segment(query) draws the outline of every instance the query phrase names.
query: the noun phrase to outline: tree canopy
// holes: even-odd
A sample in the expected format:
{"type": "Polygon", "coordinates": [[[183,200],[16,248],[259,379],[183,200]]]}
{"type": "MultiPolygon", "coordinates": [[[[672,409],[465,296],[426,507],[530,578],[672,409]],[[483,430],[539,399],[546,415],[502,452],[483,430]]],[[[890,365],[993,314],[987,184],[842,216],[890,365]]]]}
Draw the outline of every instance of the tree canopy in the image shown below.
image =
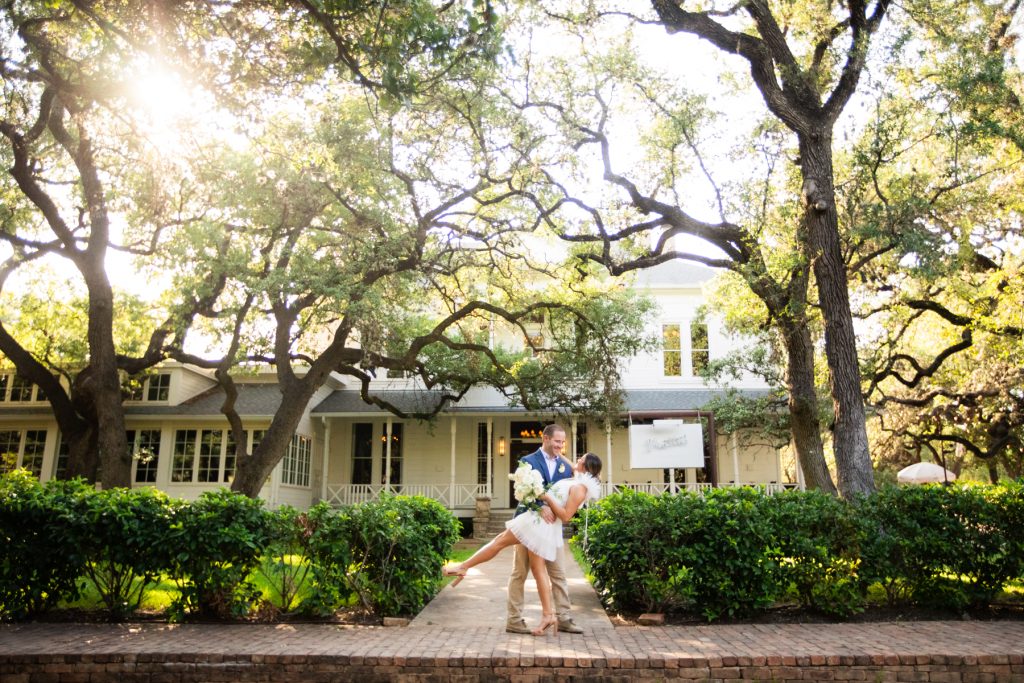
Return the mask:
{"type": "Polygon", "coordinates": [[[129,485],[122,382],[169,357],[212,370],[240,453],[235,487],[253,495],[282,455],[308,400],[333,376],[349,377],[368,401],[403,416],[428,418],[479,383],[495,387],[530,410],[548,406],[610,417],[618,410],[619,361],[652,344],[640,331],[650,307],[616,279],[639,269],[683,259],[723,270],[714,302],[731,328],[761,343],[756,366],[777,389],[768,400],[736,409],[731,429],[758,427],[775,442],[787,431],[809,485],[850,496],[873,490],[872,461],[903,462],[911,452],[952,450],[1021,472],[1024,400],[1021,394],[1021,86],[1018,0],[794,2],[488,2],[260,0],[222,4],[187,2],[8,2],[0,10],[0,160],[6,170],[0,177],[0,353],[46,394],[71,453],[69,473],[93,477],[101,464],[106,485],[129,485]],[[255,453],[245,452],[236,386],[256,363],[274,366],[283,406],[255,453]],[[435,399],[411,412],[372,390],[379,373],[411,377],[435,399]],[[140,292],[118,289],[116,270],[142,273],[140,292]]]}

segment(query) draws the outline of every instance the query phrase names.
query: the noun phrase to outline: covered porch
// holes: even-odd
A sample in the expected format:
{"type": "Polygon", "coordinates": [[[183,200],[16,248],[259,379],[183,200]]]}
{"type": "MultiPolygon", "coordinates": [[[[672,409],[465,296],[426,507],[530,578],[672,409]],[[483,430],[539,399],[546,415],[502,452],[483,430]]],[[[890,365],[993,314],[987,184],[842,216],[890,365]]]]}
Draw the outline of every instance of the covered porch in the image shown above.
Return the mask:
{"type": "MultiPolygon", "coordinates": [[[[630,392],[622,422],[609,428],[593,420],[564,414],[528,412],[508,406],[500,394],[484,392],[468,395],[460,404],[447,407],[433,422],[402,419],[362,401],[355,391],[337,391],[313,410],[323,448],[320,454],[319,499],[337,507],[376,499],[387,493],[424,496],[438,501],[451,510],[471,514],[480,499],[488,499],[490,509],[513,509],[516,504],[507,475],[515,469],[520,458],[540,448],[542,426],[555,420],[564,426],[568,435],[564,454],[571,459],[589,450],[597,453],[604,460],[603,495],[628,489],[657,495],[682,491],[702,492],[721,486],[756,486],[771,494],[800,484],[785,481],[777,449],[744,443],[735,436],[716,433],[714,416],[699,409],[709,392],[684,400],[680,392],[630,392]],[[681,418],[702,423],[705,429],[705,466],[675,470],[631,468],[628,423],[663,417],[681,418]]],[[[388,401],[410,412],[428,402],[430,391],[381,391],[388,401]]]]}

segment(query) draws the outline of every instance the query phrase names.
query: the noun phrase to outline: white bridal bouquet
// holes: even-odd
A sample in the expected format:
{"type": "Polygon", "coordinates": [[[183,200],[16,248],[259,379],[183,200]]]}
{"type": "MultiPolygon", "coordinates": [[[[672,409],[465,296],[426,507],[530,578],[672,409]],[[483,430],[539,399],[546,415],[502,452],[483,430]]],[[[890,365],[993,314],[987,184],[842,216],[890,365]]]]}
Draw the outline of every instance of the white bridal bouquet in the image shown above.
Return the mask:
{"type": "Polygon", "coordinates": [[[508,475],[510,480],[514,481],[514,495],[519,502],[527,506],[535,509],[540,506],[535,501],[547,491],[541,473],[526,463],[520,465],[514,473],[508,475]]]}

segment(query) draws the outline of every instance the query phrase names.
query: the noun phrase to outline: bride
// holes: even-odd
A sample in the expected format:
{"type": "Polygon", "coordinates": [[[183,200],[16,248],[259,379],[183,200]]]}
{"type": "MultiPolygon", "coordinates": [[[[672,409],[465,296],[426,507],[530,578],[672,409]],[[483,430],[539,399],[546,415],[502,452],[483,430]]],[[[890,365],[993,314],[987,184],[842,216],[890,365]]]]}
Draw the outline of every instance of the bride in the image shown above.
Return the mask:
{"type": "Polygon", "coordinates": [[[529,552],[530,569],[536,581],[543,612],[543,618],[539,626],[533,630],[534,635],[541,635],[549,627],[557,629],[557,620],[554,612],[550,581],[548,577],[545,561],[553,560],[563,544],[562,524],[569,521],[584,502],[599,495],[599,475],[603,466],[600,458],[591,452],[578,458],[574,466],[574,476],[557,481],[538,500],[547,504],[556,517],[553,523],[545,522],[536,509],[531,509],[507,522],[504,531],[462,563],[444,567],[445,576],[456,576],[453,586],[459,583],[465,576],[468,569],[494,558],[502,549],[521,543],[529,552]]]}

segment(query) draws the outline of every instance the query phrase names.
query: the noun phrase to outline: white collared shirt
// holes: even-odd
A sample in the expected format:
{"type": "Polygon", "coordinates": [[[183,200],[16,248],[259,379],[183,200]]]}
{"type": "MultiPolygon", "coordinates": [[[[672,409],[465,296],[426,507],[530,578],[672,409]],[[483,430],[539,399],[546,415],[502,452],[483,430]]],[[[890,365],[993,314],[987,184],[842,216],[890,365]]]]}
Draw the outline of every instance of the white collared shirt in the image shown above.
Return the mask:
{"type": "Polygon", "coordinates": [[[553,479],[556,467],[560,459],[559,457],[551,455],[542,449],[541,449],[549,475],[549,481],[553,479]]]}

